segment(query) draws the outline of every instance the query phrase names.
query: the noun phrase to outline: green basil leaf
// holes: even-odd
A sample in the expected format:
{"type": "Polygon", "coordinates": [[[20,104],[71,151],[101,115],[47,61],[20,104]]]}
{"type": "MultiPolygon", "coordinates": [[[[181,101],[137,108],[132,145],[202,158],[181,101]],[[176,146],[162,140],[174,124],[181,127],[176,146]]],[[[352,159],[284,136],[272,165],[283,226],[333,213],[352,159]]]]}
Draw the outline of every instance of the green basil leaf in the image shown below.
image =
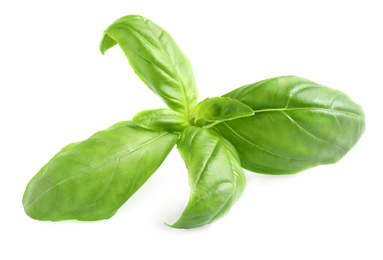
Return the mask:
{"type": "Polygon", "coordinates": [[[65,147],[56,155],[32,178],[25,191],[23,201],[25,212],[32,218],[40,220],[48,220],[55,221],[71,219],[84,220],[95,220],[111,218],[122,204],[138,190],[162,163],[175,144],[178,139],[177,135],[165,132],[156,132],[147,130],[137,126],[130,121],[119,123],[105,130],[98,132],[86,140],[71,144],[65,147]]]}
{"type": "Polygon", "coordinates": [[[198,95],[191,63],[172,38],[169,33],[151,21],[139,15],[128,15],[117,20],[105,30],[103,38],[100,44],[100,49],[103,54],[110,48],[118,43],[128,59],[130,64],[135,72],[148,87],[155,93],[172,109],[188,116],[197,103],[198,95]]]}
{"type": "Polygon", "coordinates": [[[190,124],[185,116],[175,111],[167,109],[157,109],[155,110],[145,110],[138,113],[133,117],[133,122],[138,125],[144,128],[156,131],[183,131],[185,128],[190,126],[190,124]]]}
{"type": "Polygon", "coordinates": [[[237,100],[226,97],[215,97],[213,98],[207,98],[196,105],[193,111],[192,115],[192,119],[195,125],[200,126],[204,126],[208,124],[213,125],[223,121],[233,120],[238,118],[250,116],[254,114],[253,109],[237,100]]]}
{"type": "Polygon", "coordinates": [[[246,180],[236,151],[232,145],[222,137],[216,134],[211,130],[193,126],[186,129],[183,133],[177,145],[177,146],[189,172],[189,183],[191,191],[189,201],[181,217],[170,227],[187,229],[200,226],[214,222],[226,215],[234,204],[242,194],[246,184],[246,180]]]}
{"type": "Polygon", "coordinates": [[[306,79],[294,76],[283,76],[244,86],[223,96],[234,98],[251,107],[255,111],[253,116],[234,120],[216,125],[216,129],[235,146],[241,159],[242,167],[251,171],[270,174],[282,174],[295,173],[322,164],[330,164],[339,161],[357,142],[365,130],[365,119],[362,107],[351,100],[345,93],[313,82],[306,79]]]}

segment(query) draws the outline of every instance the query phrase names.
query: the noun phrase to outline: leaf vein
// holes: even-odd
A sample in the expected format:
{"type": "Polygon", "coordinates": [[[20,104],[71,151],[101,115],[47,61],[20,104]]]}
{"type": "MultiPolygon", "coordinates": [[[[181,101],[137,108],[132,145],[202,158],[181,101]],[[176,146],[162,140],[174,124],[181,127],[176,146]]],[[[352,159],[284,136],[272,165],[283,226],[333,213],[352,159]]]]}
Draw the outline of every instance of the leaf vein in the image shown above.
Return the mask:
{"type": "Polygon", "coordinates": [[[317,140],[325,143],[332,146],[342,150],[343,151],[347,151],[346,149],[338,145],[334,144],[322,139],[310,132],[299,124],[298,122],[289,116],[289,115],[282,111],[283,114],[299,128],[299,129],[307,134],[317,140]]]}
{"type": "Polygon", "coordinates": [[[244,137],[242,136],[233,129],[225,122],[223,122],[229,129],[230,130],[237,136],[244,141],[257,148],[260,150],[261,150],[274,156],[279,157],[284,159],[293,160],[303,160],[305,159],[293,158],[289,157],[285,157],[281,155],[277,154],[259,146],[252,142],[248,140],[244,137]]]}
{"type": "Polygon", "coordinates": [[[318,86],[307,84],[303,84],[303,87],[300,88],[294,92],[290,94],[290,95],[287,101],[285,108],[288,108],[288,106],[292,98],[299,92],[303,90],[305,90],[309,88],[315,88],[324,87],[322,86],[318,86]]]}
{"type": "Polygon", "coordinates": [[[200,172],[197,177],[197,179],[194,183],[194,188],[196,187],[201,177],[201,176],[205,170],[210,160],[211,160],[216,149],[218,144],[218,142],[216,142],[212,151],[210,155],[206,161],[200,172]]]}
{"type": "Polygon", "coordinates": [[[207,222],[208,223],[210,223],[224,208],[231,200],[233,197],[235,193],[236,189],[233,189],[232,193],[231,194],[227,200],[225,202],[218,210],[207,222]]]}
{"type": "Polygon", "coordinates": [[[316,110],[324,112],[336,113],[340,113],[343,114],[357,117],[361,117],[361,116],[355,113],[347,111],[332,109],[323,108],[319,107],[299,107],[297,108],[272,108],[268,109],[254,110],[254,113],[274,112],[292,111],[305,110],[309,111],[312,110],[316,110]]]}

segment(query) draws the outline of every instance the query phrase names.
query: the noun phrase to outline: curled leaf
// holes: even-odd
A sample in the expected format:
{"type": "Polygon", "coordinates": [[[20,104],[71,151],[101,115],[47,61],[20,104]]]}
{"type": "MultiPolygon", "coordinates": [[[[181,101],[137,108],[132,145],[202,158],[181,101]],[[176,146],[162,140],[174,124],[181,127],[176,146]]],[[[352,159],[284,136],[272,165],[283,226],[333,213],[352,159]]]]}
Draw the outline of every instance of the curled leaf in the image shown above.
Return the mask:
{"type": "Polygon", "coordinates": [[[228,213],[233,205],[243,193],[246,184],[246,180],[240,164],[239,158],[233,146],[226,140],[211,130],[192,126],[186,129],[183,133],[177,145],[179,152],[184,160],[189,173],[190,197],[187,205],[181,217],[170,227],[186,229],[205,225],[217,221],[228,213]]]}
{"type": "Polygon", "coordinates": [[[172,38],[169,33],[148,19],[138,15],[128,15],[117,20],[104,31],[104,36],[100,43],[100,49],[103,54],[110,48],[117,44],[121,47],[134,71],[149,88],[155,93],[172,109],[188,116],[197,103],[198,95],[191,63],[172,38]]]}

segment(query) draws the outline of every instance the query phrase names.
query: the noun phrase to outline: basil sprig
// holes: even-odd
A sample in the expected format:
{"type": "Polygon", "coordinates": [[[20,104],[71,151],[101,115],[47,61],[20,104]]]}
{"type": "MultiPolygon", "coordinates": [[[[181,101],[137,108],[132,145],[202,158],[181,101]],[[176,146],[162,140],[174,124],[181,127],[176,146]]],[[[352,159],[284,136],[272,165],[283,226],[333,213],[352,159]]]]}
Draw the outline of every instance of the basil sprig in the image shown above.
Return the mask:
{"type": "Polygon", "coordinates": [[[110,218],[146,181],[159,167],[176,144],[189,172],[190,199],[179,220],[169,226],[176,228],[192,228],[211,223],[225,216],[244,191],[246,182],[242,168],[255,172],[269,174],[292,174],[322,164],[330,164],[339,161],[357,142],[365,130],[365,122],[363,109],[342,92],[296,76],[282,76],[243,86],[221,97],[208,98],[197,103],[197,90],[191,65],[188,59],[168,33],[150,20],[138,15],[129,15],[119,19],[106,29],[99,48],[103,54],[116,44],[120,46],[135,72],[149,88],[163,100],[170,109],[145,110],[136,114],[132,121],[121,122],[95,134],[86,140],[68,145],[52,158],[31,180],[27,186],[23,198],[24,211],[33,219],[55,221],[71,219],[84,220],[97,220],[110,218]]]}

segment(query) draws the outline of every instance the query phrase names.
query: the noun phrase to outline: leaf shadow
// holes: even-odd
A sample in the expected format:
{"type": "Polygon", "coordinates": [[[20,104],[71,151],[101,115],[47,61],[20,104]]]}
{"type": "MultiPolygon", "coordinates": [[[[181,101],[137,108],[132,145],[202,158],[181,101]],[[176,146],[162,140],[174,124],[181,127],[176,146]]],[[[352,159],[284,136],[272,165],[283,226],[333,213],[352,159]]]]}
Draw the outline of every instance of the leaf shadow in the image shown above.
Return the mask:
{"type": "Polygon", "coordinates": [[[299,173],[293,174],[282,174],[278,175],[268,174],[264,174],[252,172],[244,169],[244,172],[246,177],[247,185],[248,187],[255,186],[267,186],[284,183],[292,181],[297,178],[299,178],[300,174],[299,173]]]}

